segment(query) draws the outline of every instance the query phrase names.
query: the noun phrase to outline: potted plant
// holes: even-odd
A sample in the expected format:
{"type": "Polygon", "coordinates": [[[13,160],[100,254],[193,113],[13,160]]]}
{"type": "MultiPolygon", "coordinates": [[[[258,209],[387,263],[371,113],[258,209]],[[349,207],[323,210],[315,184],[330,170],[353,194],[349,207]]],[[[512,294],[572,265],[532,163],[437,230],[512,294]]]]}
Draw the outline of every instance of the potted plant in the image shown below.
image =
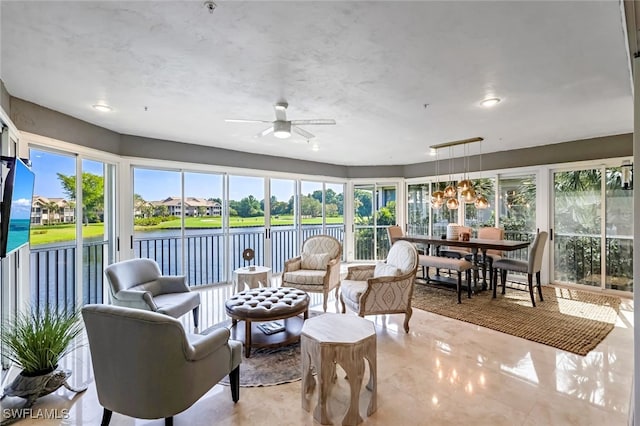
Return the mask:
{"type": "MultiPolygon", "coordinates": [[[[7,322],[2,334],[1,339],[6,358],[23,370],[4,390],[0,400],[7,396],[17,396],[27,400],[22,408],[29,408],[40,397],[48,394],[63,386],[74,392],[83,392],[86,388],[78,389],[71,387],[67,382],[67,378],[71,375],[70,371],[58,370],[58,364],[61,358],[75,348],[74,341],[82,331],[82,324],[79,310],[68,312],[55,310],[48,307],[41,310],[28,310],[18,314],[15,320],[7,322]]],[[[8,424],[8,419],[3,421],[2,425],[8,424]]]]}

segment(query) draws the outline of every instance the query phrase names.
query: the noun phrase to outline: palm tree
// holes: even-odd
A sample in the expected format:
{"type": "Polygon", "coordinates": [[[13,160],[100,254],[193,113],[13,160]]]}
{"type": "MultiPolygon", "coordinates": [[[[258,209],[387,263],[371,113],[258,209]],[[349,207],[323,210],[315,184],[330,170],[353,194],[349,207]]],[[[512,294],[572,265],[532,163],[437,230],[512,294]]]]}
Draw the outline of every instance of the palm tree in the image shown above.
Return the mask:
{"type": "Polygon", "coordinates": [[[52,224],[52,221],[55,222],[55,214],[59,212],[60,208],[58,204],[55,202],[51,201],[44,204],[44,206],[47,210],[48,211],[47,220],[47,224],[50,225],[52,224]]]}

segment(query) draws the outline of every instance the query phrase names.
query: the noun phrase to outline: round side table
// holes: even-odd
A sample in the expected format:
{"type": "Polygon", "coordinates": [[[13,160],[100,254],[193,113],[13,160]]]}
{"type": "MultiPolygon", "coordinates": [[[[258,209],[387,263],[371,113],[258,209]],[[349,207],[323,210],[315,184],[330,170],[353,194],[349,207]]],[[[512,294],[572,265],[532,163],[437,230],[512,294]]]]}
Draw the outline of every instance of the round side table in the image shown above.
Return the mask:
{"type": "Polygon", "coordinates": [[[254,270],[251,270],[252,267],[244,267],[234,270],[234,293],[245,290],[246,288],[253,289],[260,287],[270,287],[270,276],[271,268],[263,266],[253,266],[254,270]]]}

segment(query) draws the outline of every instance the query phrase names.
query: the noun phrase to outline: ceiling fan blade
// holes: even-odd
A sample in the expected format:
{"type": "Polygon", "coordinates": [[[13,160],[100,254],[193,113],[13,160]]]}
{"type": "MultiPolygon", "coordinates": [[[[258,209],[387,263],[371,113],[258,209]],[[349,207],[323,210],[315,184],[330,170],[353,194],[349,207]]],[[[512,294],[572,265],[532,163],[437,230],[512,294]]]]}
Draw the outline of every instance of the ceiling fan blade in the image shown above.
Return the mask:
{"type": "Polygon", "coordinates": [[[292,126],[292,131],[293,131],[306,138],[307,139],[311,139],[315,137],[313,134],[301,128],[296,126],[292,126]]]}
{"type": "Polygon", "coordinates": [[[308,119],[306,120],[292,120],[291,123],[293,125],[335,125],[336,121],[333,119],[308,119]]]}
{"type": "Polygon", "coordinates": [[[240,123],[273,123],[270,121],[264,120],[260,120],[240,119],[225,119],[225,122],[240,123]]]}
{"type": "Polygon", "coordinates": [[[265,136],[273,132],[273,127],[270,127],[255,135],[256,138],[265,136]]]}
{"type": "Polygon", "coordinates": [[[277,121],[287,121],[286,116],[286,110],[288,106],[289,105],[285,102],[279,102],[274,105],[274,109],[277,121]]]}

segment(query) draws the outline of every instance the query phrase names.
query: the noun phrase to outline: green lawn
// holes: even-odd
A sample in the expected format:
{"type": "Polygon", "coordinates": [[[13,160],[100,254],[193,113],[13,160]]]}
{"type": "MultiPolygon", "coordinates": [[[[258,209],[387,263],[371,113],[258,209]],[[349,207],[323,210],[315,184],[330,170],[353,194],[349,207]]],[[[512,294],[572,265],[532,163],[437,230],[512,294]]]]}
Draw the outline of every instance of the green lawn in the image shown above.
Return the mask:
{"type": "MultiPolygon", "coordinates": [[[[73,241],[75,237],[75,224],[64,224],[66,225],[38,226],[31,226],[30,244],[35,246],[57,242],[73,241]]],[[[185,219],[185,224],[187,228],[221,228],[221,217],[190,217],[185,219]]],[[[264,226],[264,217],[248,218],[231,217],[230,220],[230,227],[243,227],[264,226]]],[[[153,226],[136,226],[135,231],[150,231],[162,229],[179,229],[181,225],[181,220],[172,220],[153,226]]],[[[103,235],[104,229],[102,222],[83,226],[83,237],[97,237],[103,235]]],[[[272,225],[293,225],[293,216],[279,216],[270,218],[272,225]]],[[[323,218],[303,218],[302,222],[304,225],[321,224],[323,218]]],[[[327,224],[338,224],[343,223],[343,217],[335,217],[327,218],[327,224]]]]}
{"type": "MultiPolygon", "coordinates": [[[[185,228],[221,228],[221,217],[189,217],[185,219],[185,228]]],[[[235,217],[230,217],[230,227],[247,227],[264,226],[264,217],[245,218],[235,217]]],[[[167,221],[154,226],[136,226],[134,230],[141,231],[164,229],[179,229],[181,225],[181,219],[175,219],[177,220],[167,221]]],[[[292,216],[276,216],[271,218],[271,224],[275,226],[280,225],[293,225],[294,221],[292,216]]],[[[301,223],[307,225],[318,224],[322,224],[322,217],[315,218],[303,218],[301,223]]],[[[327,218],[327,224],[338,224],[343,223],[343,216],[327,218]]]]}
{"type": "MultiPolygon", "coordinates": [[[[75,238],[75,224],[64,224],[66,225],[38,226],[32,226],[30,236],[30,244],[35,246],[36,245],[58,242],[73,241],[75,238]]],[[[91,224],[82,227],[82,235],[87,238],[100,236],[104,234],[104,227],[102,223],[97,223],[95,224],[91,224]]]]}

